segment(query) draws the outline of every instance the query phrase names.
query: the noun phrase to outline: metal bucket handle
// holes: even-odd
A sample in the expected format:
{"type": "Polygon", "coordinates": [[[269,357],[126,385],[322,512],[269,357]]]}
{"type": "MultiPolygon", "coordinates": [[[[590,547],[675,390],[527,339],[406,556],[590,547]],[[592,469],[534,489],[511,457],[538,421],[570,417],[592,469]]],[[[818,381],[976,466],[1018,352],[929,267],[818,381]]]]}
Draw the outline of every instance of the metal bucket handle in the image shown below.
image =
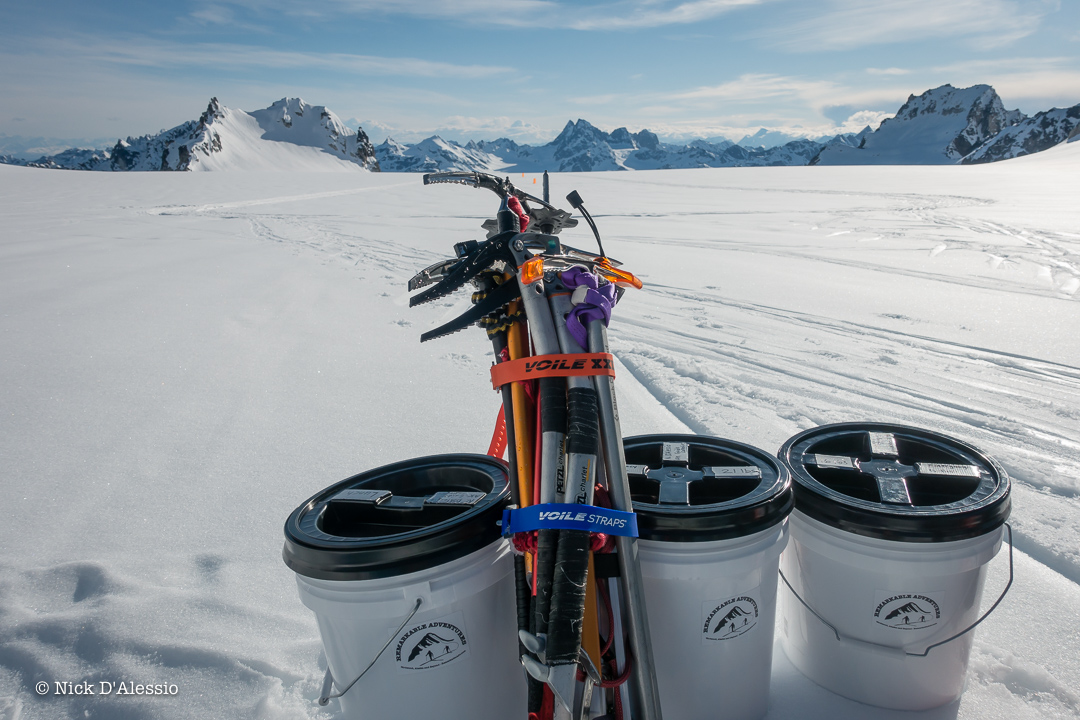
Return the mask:
{"type": "MultiPolygon", "coordinates": [[[[1004,523],[1008,535],[1009,555],[1009,578],[1008,582],[998,598],[984,614],[964,630],[944,640],[930,645],[921,653],[903,651],[906,656],[921,657],[926,657],[932,649],[948,643],[964,635],[972,630],[987,618],[998,606],[1010,589],[1014,578],[1013,548],[1012,529],[1008,523],[1004,523]]],[[[836,627],[827,621],[798,594],[784,575],[780,570],[779,575],[784,583],[801,604],[824,624],[832,630],[838,642],[845,640],[858,644],[869,645],[895,652],[901,649],[880,643],[861,640],[841,634],[836,627]]]]}
{"type": "Polygon", "coordinates": [[[328,667],[325,673],[323,687],[317,703],[321,706],[327,705],[330,699],[340,698],[345,694],[369,671],[401,631],[416,614],[423,602],[422,598],[418,597],[412,610],[397,629],[392,633],[387,641],[361,673],[342,690],[338,693],[330,694],[334,681],[331,669],[328,667]]]}

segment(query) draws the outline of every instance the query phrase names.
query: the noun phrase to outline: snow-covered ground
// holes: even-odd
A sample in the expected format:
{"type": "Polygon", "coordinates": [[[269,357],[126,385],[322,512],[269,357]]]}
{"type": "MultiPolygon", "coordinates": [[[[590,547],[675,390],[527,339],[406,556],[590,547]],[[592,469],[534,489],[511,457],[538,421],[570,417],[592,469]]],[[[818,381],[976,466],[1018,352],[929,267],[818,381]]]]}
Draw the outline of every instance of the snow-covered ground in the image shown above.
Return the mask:
{"type": "MultiPolygon", "coordinates": [[[[367,468],[423,454],[485,450],[499,401],[486,379],[490,346],[476,329],[420,346],[418,334],[465,309],[465,292],[439,306],[408,309],[405,282],[414,271],[449,254],[452,243],[482,236],[477,226],[496,209],[493,194],[459,187],[423,187],[417,175],[353,173],[81,173],[0,166],[0,719],[102,718],[333,718],[337,705],[315,706],[324,666],[314,617],[299,602],[292,574],[281,561],[282,524],[293,507],[324,486],[367,468]],[[179,694],[168,697],[41,697],[34,692],[37,681],[175,683],[179,694]]],[[[914,717],[970,719],[1080,717],[1080,166],[1080,142],[1026,158],[976,167],[780,168],[592,173],[551,177],[556,198],[578,188],[605,235],[605,248],[647,283],[620,303],[611,329],[625,433],[693,430],[773,449],[802,428],[844,420],[892,421],[932,428],[972,442],[996,456],[1015,479],[1016,585],[1002,606],[978,630],[967,691],[960,703],[914,717]]],[[[841,699],[804,679],[777,650],[771,719],[910,718],[841,699]]],[[[993,561],[983,604],[988,606],[1007,579],[1005,553],[993,561]]],[[[584,225],[563,239],[586,248],[592,241],[584,225]]]]}

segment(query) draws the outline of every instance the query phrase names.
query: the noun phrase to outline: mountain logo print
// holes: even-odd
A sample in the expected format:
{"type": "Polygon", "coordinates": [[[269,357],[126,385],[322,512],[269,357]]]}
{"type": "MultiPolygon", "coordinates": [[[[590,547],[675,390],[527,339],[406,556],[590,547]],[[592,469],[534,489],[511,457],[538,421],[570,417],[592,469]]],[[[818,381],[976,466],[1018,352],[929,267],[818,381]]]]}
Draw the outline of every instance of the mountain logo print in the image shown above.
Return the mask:
{"type": "Polygon", "coordinates": [[[874,613],[875,621],[880,625],[894,629],[903,630],[920,630],[936,626],[941,620],[941,615],[939,603],[928,595],[912,594],[899,594],[887,598],[878,604],[874,613]]]}
{"type": "Polygon", "coordinates": [[[713,605],[713,609],[708,613],[702,628],[703,640],[708,641],[724,641],[739,637],[751,631],[757,624],[759,611],[757,601],[748,594],[731,598],[721,603],[713,605]]]}
{"type": "Polygon", "coordinates": [[[442,620],[419,624],[399,635],[396,643],[395,658],[400,668],[407,670],[421,670],[441,667],[462,657],[468,652],[468,642],[464,632],[457,624],[442,620]]]}

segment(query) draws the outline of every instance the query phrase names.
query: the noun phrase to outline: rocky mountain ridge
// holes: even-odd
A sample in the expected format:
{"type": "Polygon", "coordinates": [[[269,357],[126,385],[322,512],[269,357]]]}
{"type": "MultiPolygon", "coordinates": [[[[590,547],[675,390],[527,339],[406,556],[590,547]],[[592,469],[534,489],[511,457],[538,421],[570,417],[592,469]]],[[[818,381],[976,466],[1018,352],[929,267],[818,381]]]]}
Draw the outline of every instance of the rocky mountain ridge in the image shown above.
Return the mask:
{"type": "Polygon", "coordinates": [[[623,126],[607,134],[581,118],[568,123],[554,140],[542,146],[523,145],[507,138],[461,144],[434,136],[412,146],[401,144],[390,138],[376,148],[376,154],[384,171],[485,170],[511,172],[572,172],[719,167],[805,165],[830,143],[858,144],[863,133],[838,135],[825,143],[802,139],[771,148],[741,146],[728,141],[713,142],[696,140],[686,145],[662,143],[656,134],[646,129],[633,133],[623,126]]]}
{"type": "Polygon", "coordinates": [[[109,150],[73,149],[35,160],[13,163],[36,167],[100,171],[183,171],[231,169],[271,169],[278,165],[287,170],[299,160],[306,166],[339,165],[343,161],[370,170],[379,170],[373,146],[361,127],[354,134],[333,113],[322,106],[312,106],[297,98],[283,98],[267,108],[249,113],[224,107],[215,96],[197,121],[190,121],[160,133],[120,140],[109,150]],[[324,154],[329,162],[319,163],[324,154]]]}
{"type": "Polygon", "coordinates": [[[894,117],[885,120],[857,146],[833,146],[825,148],[809,163],[815,165],[857,165],[966,164],[1008,159],[1044,150],[1068,139],[1080,120],[1080,105],[1064,110],[1053,109],[1029,118],[1018,110],[1007,110],[994,89],[986,84],[959,89],[947,84],[917,96],[911,95],[894,117]]]}
{"type": "Polygon", "coordinates": [[[451,170],[478,170],[498,172],[577,172],[656,169],[817,165],[923,164],[990,163],[1037,152],[1080,138],[1080,105],[1041,112],[1030,118],[1017,110],[1007,110],[992,86],[980,85],[960,89],[947,84],[908,98],[895,115],[873,128],[820,140],[796,139],[769,148],[755,144],[778,134],[764,129],[735,143],[722,139],[695,140],[685,145],[663,142],[649,129],[631,132],[624,126],[607,133],[582,119],[568,121],[556,139],[535,147],[504,138],[462,144],[433,136],[410,146],[389,138],[375,147],[361,127],[355,133],[323,106],[311,106],[296,98],[284,98],[262,110],[247,112],[229,109],[213,98],[200,118],[159,134],[121,140],[108,150],[73,149],[28,162],[4,155],[0,162],[51,168],[120,171],[251,169],[343,169],[356,168],[397,172],[431,172],[451,170]]]}

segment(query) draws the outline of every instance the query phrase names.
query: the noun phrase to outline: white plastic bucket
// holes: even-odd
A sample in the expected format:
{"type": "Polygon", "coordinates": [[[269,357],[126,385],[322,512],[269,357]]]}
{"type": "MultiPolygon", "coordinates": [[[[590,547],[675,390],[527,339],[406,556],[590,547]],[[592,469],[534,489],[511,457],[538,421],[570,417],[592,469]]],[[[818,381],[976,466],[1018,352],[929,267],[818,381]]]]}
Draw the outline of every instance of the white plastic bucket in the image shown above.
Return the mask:
{"type": "Polygon", "coordinates": [[[945,543],[915,544],[854,536],[810,519],[797,511],[790,516],[791,540],[781,559],[781,567],[793,590],[783,589],[780,599],[780,638],[786,654],[799,671],[818,684],[838,694],[865,703],[898,710],[926,710],[953,702],[961,696],[974,633],[969,632],[920,656],[930,645],[958,634],[977,621],[987,564],[1000,549],[1004,527],[973,539],[945,543]],[[841,639],[822,619],[839,631],[841,639]]]}
{"type": "Polygon", "coordinates": [[[779,602],[781,647],[797,669],[814,682],[844,697],[884,708],[914,711],[928,710],[956,701],[962,695],[986,574],[986,566],[1000,550],[1010,507],[1008,477],[998,464],[967,444],[935,433],[901,426],[852,423],[815,428],[790,439],[779,454],[793,472],[797,508],[790,516],[791,540],[780,561],[783,582],[779,602]]]}
{"type": "Polygon", "coordinates": [[[776,609],[779,556],[788,540],[787,523],[783,523],[745,538],[697,543],[639,541],[638,545],[659,689],[665,716],[688,720],[723,718],[733,720],[756,720],[767,713],[776,609]]]}
{"type": "Polygon", "coordinates": [[[776,608],[779,557],[788,537],[786,518],[792,507],[790,476],[784,466],[764,451],[728,440],[692,435],[637,436],[624,440],[629,477],[640,534],[638,547],[659,695],[665,716],[679,720],[757,720],[767,714],[776,608]]]}
{"type": "Polygon", "coordinates": [[[518,658],[515,567],[511,549],[497,525],[509,496],[509,472],[505,462],[485,456],[459,454],[418,458],[362,473],[325,489],[296,509],[285,524],[284,562],[295,571],[301,602],[315,613],[328,666],[320,704],[338,697],[344,719],[359,720],[435,717],[450,720],[523,717],[526,709],[526,683],[518,658]]]}
{"type": "Polygon", "coordinates": [[[343,717],[367,720],[438,717],[449,720],[521,716],[526,705],[526,688],[518,658],[512,554],[508,543],[500,540],[459,560],[424,571],[378,580],[337,582],[296,576],[301,600],[316,615],[327,663],[340,690],[360,674],[391,635],[394,641],[356,686],[340,698],[343,717]],[[420,598],[422,602],[415,616],[398,630],[420,598]]]}

